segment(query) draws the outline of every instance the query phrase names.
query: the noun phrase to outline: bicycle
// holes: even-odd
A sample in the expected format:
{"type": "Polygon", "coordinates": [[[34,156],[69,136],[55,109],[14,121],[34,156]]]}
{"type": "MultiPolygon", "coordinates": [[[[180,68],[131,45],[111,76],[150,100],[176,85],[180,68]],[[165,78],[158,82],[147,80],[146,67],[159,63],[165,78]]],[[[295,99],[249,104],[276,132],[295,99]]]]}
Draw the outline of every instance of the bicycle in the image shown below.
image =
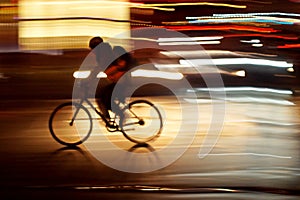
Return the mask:
{"type": "Polygon", "coordinates": [[[100,118],[109,132],[114,132],[119,131],[130,141],[134,143],[141,144],[152,141],[160,136],[163,127],[162,116],[158,108],[154,104],[147,100],[141,99],[126,103],[116,100],[116,104],[119,108],[122,114],[116,114],[109,120],[105,118],[100,109],[94,106],[88,97],[88,90],[84,90],[84,95],[80,98],[79,102],[71,101],[60,104],[52,112],[49,119],[49,129],[54,140],[63,145],[70,146],[76,146],[81,144],[89,138],[93,128],[93,119],[89,109],[93,110],[100,118]]]}

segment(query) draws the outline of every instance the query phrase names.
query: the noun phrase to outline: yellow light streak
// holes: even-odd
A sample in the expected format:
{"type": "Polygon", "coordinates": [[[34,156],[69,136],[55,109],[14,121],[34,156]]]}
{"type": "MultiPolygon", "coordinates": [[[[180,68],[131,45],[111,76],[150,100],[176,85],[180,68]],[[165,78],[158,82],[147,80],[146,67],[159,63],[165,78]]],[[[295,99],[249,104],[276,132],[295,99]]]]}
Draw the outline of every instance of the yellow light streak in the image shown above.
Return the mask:
{"type": "Polygon", "coordinates": [[[238,71],[234,72],[231,74],[237,76],[242,77],[246,77],[246,73],[245,70],[240,70],[238,71]]]}
{"type": "Polygon", "coordinates": [[[185,3],[174,3],[160,4],[143,4],[138,7],[141,8],[147,8],[158,7],[177,6],[194,6],[198,5],[209,6],[226,7],[235,8],[244,9],[248,7],[245,5],[238,5],[230,4],[220,3],[202,2],[187,2],[185,3]]]}

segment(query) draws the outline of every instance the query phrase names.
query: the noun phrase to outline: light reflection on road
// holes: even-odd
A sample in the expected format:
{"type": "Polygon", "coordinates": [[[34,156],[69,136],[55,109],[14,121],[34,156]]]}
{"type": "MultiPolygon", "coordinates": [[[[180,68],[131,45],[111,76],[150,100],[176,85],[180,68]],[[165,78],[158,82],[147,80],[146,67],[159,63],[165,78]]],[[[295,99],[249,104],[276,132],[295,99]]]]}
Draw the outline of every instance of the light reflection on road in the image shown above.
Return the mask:
{"type": "MultiPolygon", "coordinates": [[[[300,161],[299,148],[299,127],[300,99],[289,95],[285,95],[280,97],[284,101],[288,100],[295,105],[289,105],[249,102],[226,101],[226,115],[222,132],[216,144],[210,153],[202,159],[198,157],[199,149],[210,125],[215,125],[211,120],[211,105],[209,101],[198,104],[201,114],[198,124],[190,124],[199,127],[194,142],[181,158],[169,166],[154,172],[136,175],[126,173],[126,179],[120,180],[117,176],[123,173],[111,169],[93,158],[86,150],[84,145],[80,145],[81,151],[56,151],[63,147],[56,143],[50,136],[47,127],[47,120],[52,109],[62,101],[41,101],[37,104],[29,101],[24,103],[9,101],[3,102],[8,109],[1,112],[1,126],[4,131],[1,136],[1,141],[6,141],[0,148],[2,153],[6,152],[3,158],[4,164],[2,174],[3,180],[10,184],[14,183],[36,185],[54,184],[63,185],[67,183],[72,185],[93,184],[103,185],[114,184],[164,185],[171,186],[177,185],[199,187],[231,186],[248,187],[266,187],[285,188],[299,190],[299,165],[300,161]],[[47,152],[56,152],[54,157],[47,154],[47,152]],[[44,173],[51,170],[52,175],[44,173]],[[19,123],[13,126],[17,118],[19,123]],[[38,167],[40,171],[33,172],[38,167]],[[65,170],[71,170],[64,175],[65,170]],[[67,178],[72,171],[72,177],[67,178]]],[[[151,101],[163,108],[171,114],[163,136],[147,146],[138,147],[124,138],[121,134],[112,134],[107,137],[120,148],[137,153],[147,153],[151,151],[156,151],[166,146],[176,131],[176,125],[178,116],[176,103],[172,97],[164,96],[160,97],[148,97],[151,101]]],[[[169,151],[170,155],[178,148],[184,148],[179,145],[169,151]]],[[[145,165],[154,162],[157,158],[151,157],[145,165]]],[[[104,153],[109,153],[111,149],[102,149],[104,153]]],[[[187,137],[191,134],[186,130],[187,137]]],[[[129,160],[124,159],[124,165],[129,160]]],[[[92,142],[92,137],[87,140],[92,142]]],[[[264,98],[274,98],[270,97],[264,96],[264,98]]],[[[91,133],[96,135],[97,131],[91,133]]],[[[101,149],[101,145],[96,148],[101,149]]]]}

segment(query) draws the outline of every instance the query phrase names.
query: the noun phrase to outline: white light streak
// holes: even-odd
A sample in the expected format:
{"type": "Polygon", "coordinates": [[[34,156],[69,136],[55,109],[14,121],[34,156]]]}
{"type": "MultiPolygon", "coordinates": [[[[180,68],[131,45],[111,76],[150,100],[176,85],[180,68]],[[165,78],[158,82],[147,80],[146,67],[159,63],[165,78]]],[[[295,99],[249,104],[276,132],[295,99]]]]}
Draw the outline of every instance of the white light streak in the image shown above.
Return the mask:
{"type": "Polygon", "coordinates": [[[157,42],[177,42],[190,41],[188,42],[195,41],[199,41],[216,40],[220,40],[224,38],[223,36],[209,36],[205,37],[181,37],[165,38],[158,38],[157,42]]]}
{"type": "MultiPolygon", "coordinates": [[[[276,67],[281,68],[288,68],[293,67],[293,64],[289,63],[288,63],[285,61],[279,61],[263,59],[245,58],[218,58],[214,59],[190,59],[189,62],[192,63],[203,65],[213,65],[211,64],[218,65],[259,65],[276,67]]],[[[186,64],[186,60],[181,60],[178,62],[185,64],[186,64]]]]}
{"type": "Polygon", "coordinates": [[[246,77],[246,73],[245,70],[241,70],[231,73],[236,76],[242,77],[246,77]]]}
{"type": "Polygon", "coordinates": [[[292,67],[288,68],[287,67],[287,71],[292,73],[293,71],[294,73],[294,68],[292,67]]]}
{"type": "MultiPolygon", "coordinates": [[[[272,93],[278,94],[291,95],[294,93],[290,90],[282,90],[269,88],[265,88],[249,87],[227,87],[225,88],[196,88],[193,90],[198,91],[217,91],[234,92],[241,92],[243,91],[252,92],[250,91],[255,92],[272,93]]],[[[189,90],[188,90],[190,92],[194,92],[189,90]]]]}
{"type": "Polygon", "coordinates": [[[184,77],[183,76],[181,73],[175,72],[166,72],[154,70],[151,70],[139,69],[132,72],[131,71],[131,76],[134,77],[140,77],[155,78],[159,78],[173,80],[180,80],[184,77]]]}
{"type": "Polygon", "coordinates": [[[198,58],[219,57],[253,57],[257,56],[272,57],[278,57],[278,55],[266,54],[259,53],[255,52],[241,52],[237,51],[219,50],[206,50],[202,49],[204,50],[192,50],[172,51],[161,51],[160,53],[171,58],[177,58],[181,57],[190,58],[195,57],[193,58],[198,58]]]}
{"type": "Polygon", "coordinates": [[[240,42],[245,43],[252,43],[250,44],[256,43],[260,43],[260,40],[258,39],[254,39],[250,40],[240,40],[240,42]]]}
{"type": "Polygon", "coordinates": [[[253,47],[263,47],[263,44],[252,44],[253,47]]]}
{"type": "Polygon", "coordinates": [[[223,36],[209,36],[205,37],[182,37],[164,38],[158,38],[157,41],[158,42],[160,46],[164,46],[179,45],[191,45],[215,44],[219,44],[221,43],[219,40],[223,39],[223,36]]]}
{"type": "Polygon", "coordinates": [[[85,71],[76,71],[73,73],[73,77],[75,78],[84,79],[89,77],[91,73],[91,71],[87,70],[85,71]]]}
{"type": "Polygon", "coordinates": [[[219,44],[222,42],[218,41],[203,41],[201,42],[191,41],[189,42],[167,42],[159,43],[160,46],[169,46],[184,45],[198,45],[213,44],[219,44]]]}
{"type": "Polygon", "coordinates": [[[270,12],[268,13],[245,13],[229,14],[213,14],[213,16],[220,17],[240,17],[257,16],[275,16],[273,15],[285,16],[300,17],[300,14],[292,13],[275,12],[270,12]]]}
{"type": "Polygon", "coordinates": [[[195,20],[188,23],[203,23],[216,22],[220,23],[221,22],[225,23],[230,22],[256,22],[269,23],[284,24],[291,25],[294,23],[300,23],[300,20],[294,17],[300,17],[300,15],[295,13],[285,13],[275,12],[272,12],[268,13],[248,13],[228,14],[213,14],[213,16],[206,16],[190,17],[186,17],[187,20],[195,20]]]}
{"type": "Polygon", "coordinates": [[[101,71],[101,73],[100,71],[97,75],[97,78],[107,78],[107,74],[106,73],[101,71]]]}

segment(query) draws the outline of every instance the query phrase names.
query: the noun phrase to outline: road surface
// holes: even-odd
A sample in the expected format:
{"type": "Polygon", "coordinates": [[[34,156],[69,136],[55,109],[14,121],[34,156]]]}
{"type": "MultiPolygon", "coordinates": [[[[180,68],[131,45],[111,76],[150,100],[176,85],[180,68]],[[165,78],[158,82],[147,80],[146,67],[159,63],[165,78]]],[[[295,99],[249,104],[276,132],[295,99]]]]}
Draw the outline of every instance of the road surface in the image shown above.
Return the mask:
{"type": "MultiPolygon", "coordinates": [[[[116,170],[104,164],[89,151],[84,144],[73,149],[65,148],[51,138],[48,128],[48,120],[51,112],[57,105],[68,100],[1,100],[1,147],[0,145],[1,161],[1,192],[4,196],[18,198],[23,195],[32,197],[33,199],[63,197],[78,199],[85,197],[104,198],[149,198],[166,199],[174,197],[181,199],[195,199],[205,197],[213,199],[238,197],[242,198],[253,197],[259,194],[271,199],[296,198],[299,194],[300,148],[299,131],[300,98],[294,96],[286,95],[275,98],[256,93],[246,97],[242,95],[228,95],[226,100],[221,102],[225,103],[226,109],[222,130],[212,150],[203,158],[199,157],[199,151],[202,146],[209,126],[219,124],[211,120],[212,114],[212,105],[210,100],[202,98],[192,104],[188,101],[186,109],[192,108],[196,105],[200,113],[199,121],[192,120],[189,126],[197,127],[195,140],[183,155],[176,161],[161,169],[147,173],[129,173],[116,170]]],[[[134,148],[134,144],[130,142],[120,134],[109,135],[109,140],[124,151],[134,151],[138,153],[147,153],[168,147],[170,137],[165,136],[179,131],[175,125],[181,117],[179,104],[173,96],[162,96],[160,97],[145,97],[153,102],[163,110],[165,118],[168,122],[163,131],[162,136],[154,142],[149,144],[152,148],[134,148]]],[[[169,150],[171,157],[176,150],[186,148],[178,143],[169,150]]],[[[150,157],[154,154],[149,154],[149,163],[159,161],[159,157],[150,157]]],[[[113,153],[115,149],[102,149],[108,154],[113,153]]],[[[120,157],[126,166],[131,160],[120,157]]],[[[192,132],[184,130],[188,137],[192,132]]],[[[91,135],[99,134],[95,129],[91,135]]],[[[87,140],[92,143],[92,137],[87,140]]]]}

